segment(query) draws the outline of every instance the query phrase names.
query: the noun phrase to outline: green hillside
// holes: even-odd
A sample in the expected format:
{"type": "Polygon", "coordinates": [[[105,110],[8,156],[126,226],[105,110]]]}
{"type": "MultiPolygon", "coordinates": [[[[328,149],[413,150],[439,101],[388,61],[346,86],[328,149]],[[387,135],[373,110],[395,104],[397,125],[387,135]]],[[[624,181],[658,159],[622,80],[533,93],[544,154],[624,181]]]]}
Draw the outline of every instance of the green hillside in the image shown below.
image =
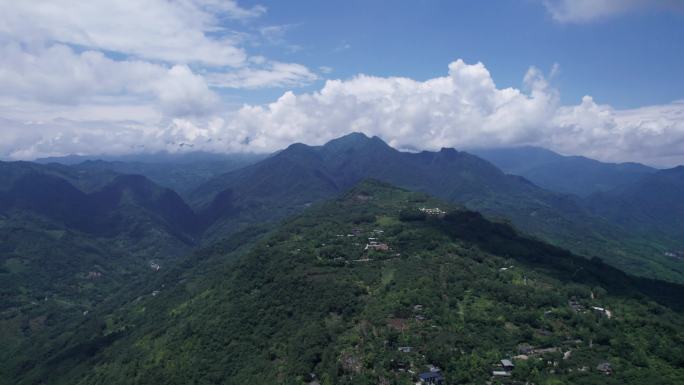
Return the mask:
{"type": "Polygon", "coordinates": [[[131,281],[153,277],[161,269],[165,269],[195,246],[196,221],[193,211],[171,190],[163,189],[141,176],[124,176],[101,172],[94,173],[77,171],[63,166],[0,162],[0,254],[0,355],[8,354],[23,343],[30,343],[35,334],[43,332],[63,333],[67,319],[82,317],[100,304],[120,294],[123,286],[131,281]]]}
{"type": "Polygon", "coordinates": [[[508,225],[490,222],[476,213],[378,182],[364,182],[337,200],[316,205],[283,225],[250,248],[238,247],[259,238],[262,231],[245,232],[192,256],[183,265],[149,281],[128,286],[128,298],[103,304],[85,317],[70,320],[62,334],[39,333],[3,361],[4,384],[288,384],[413,384],[429,365],[438,366],[447,384],[517,383],[554,384],[676,384],[684,382],[683,288],[677,285],[631,277],[595,259],[587,260],[519,234],[508,225]],[[508,371],[496,365],[503,359],[511,359],[516,367],[508,371]],[[511,377],[492,377],[493,370],[509,373],[511,377]]]}
{"type": "Polygon", "coordinates": [[[672,248],[670,240],[635,227],[616,224],[610,218],[596,215],[573,197],[545,190],[518,176],[507,175],[489,162],[470,154],[446,148],[436,152],[407,153],[396,150],[377,137],[370,138],[355,132],[317,147],[297,143],[261,162],[219,176],[202,185],[191,194],[191,201],[209,227],[204,238],[217,240],[224,234],[254,223],[277,220],[299,212],[312,203],[335,197],[362,180],[372,178],[415,191],[420,191],[483,213],[491,218],[509,220],[514,226],[531,235],[590,258],[599,254],[608,263],[630,273],[684,283],[684,264],[664,255],[672,248]]]}

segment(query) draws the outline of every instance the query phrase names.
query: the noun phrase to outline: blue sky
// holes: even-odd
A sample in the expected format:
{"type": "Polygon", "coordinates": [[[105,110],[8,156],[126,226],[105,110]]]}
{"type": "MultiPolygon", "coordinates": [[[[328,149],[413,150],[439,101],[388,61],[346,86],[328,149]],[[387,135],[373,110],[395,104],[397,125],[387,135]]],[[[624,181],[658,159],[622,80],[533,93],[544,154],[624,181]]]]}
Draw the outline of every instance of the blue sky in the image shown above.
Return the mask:
{"type": "Polygon", "coordinates": [[[397,148],[412,149],[541,146],[564,154],[583,155],[610,162],[635,161],[666,167],[684,163],[684,4],[679,0],[506,0],[488,1],[404,0],[400,1],[358,0],[331,1],[191,0],[41,0],[21,2],[0,0],[0,159],[23,159],[70,154],[115,154],[159,151],[272,152],[297,141],[316,145],[355,130],[379,136],[397,148]]]}
{"type": "Polygon", "coordinates": [[[269,11],[260,22],[263,26],[275,25],[288,26],[282,39],[302,49],[295,51],[284,45],[267,45],[258,49],[265,55],[303,63],[312,68],[326,65],[335,69],[329,76],[347,78],[359,73],[381,76],[405,76],[417,79],[427,79],[443,74],[446,64],[460,57],[468,62],[482,61],[495,76],[496,84],[503,87],[520,87],[523,75],[529,66],[536,66],[548,73],[556,63],[561,71],[552,81],[561,91],[562,103],[576,103],[589,93],[596,101],[622,108],[664,103],[684,98],[684,14],[666,9],[642,9],[587,22],[563,23],[555,21],[541,2],[520,0],[474,1],[393,1],[355,0],[341,2],[301,1],[249,2],[267,5],[269,11]]]}

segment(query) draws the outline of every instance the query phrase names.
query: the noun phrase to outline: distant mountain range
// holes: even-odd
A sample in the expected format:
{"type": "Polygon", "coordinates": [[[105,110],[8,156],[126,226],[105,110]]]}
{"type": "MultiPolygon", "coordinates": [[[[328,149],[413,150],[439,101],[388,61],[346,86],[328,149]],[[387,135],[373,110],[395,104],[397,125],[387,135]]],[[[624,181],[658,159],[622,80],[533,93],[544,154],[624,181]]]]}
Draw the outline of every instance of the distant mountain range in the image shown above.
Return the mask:
{"type": "Polygon", "coordinates": [[[603,218],[614,224],[640,234],[669,238],[680,248],[684,234],[684,167],[680,166],[670,169],[660,170],[637,163],[606,163],[579,156],[563,156],[545,149],[534,147],[477,150],[471,152],[488,160],[507,173],[522,176],[536,184],[551,191],[577,195],[579,204],[596,216],[603,218]]]}
{"type": "Polygon", "coordinates": [[[132,229],[136,223],[152,224],[174,234],[191,234],[199,230],[194,213],[174,191],[160,187],[142,175],[119,175],[107,173],[103,175],[82,173],[77,170],[72,173],[61,173],[62,167],[42,166],[31,164],[13,164],[3,163],[0,167],[0,178],[3,187],[0,191],[0,212],[10,215],[17,213],[29,212],[45,217],[59,225],[98,236],[111,236],[132,229]],[[88,189],[79,190],[78,185],[87,185],[88,189]]]}
{"type": "Polygon", "coordinates": [[[606,192],[638,181],[645,176],[654,173],[659,170],[637,163],[606,163],[580,156],[564,156],[543,148],[526,146],[526,147],[468,150],[472,153],[492,163],[506,173],[522,176],[539,186],[552,191],[577,195],[583,197],[600,192],[606,192]]]}
{"type": "Polygon", "coordinates": [[[549,220],[563,222],[564,216],[581,215],[581,208],[571,199],[546,191],[519,177],[506,175],[490,163],[470,154],[446,148],[436,152],[407,153],[393,149],[377,137],[369,138],[362,134],[351,134],[319,147],[296,144],[256,164],[216,177],[194,190],[189,196],[193,206],[201,210],[219,197],[224,200],[229,195],[236,206],[258,213],[261,209],[268,210],[301,206],[336,195],[363,179],[374,178],[416,191],[421,191],[483,211],[498,214],[505,213],[511,219],[532,225],[528,218],[533,211],[549,220]]]}
{"type": "MultiPolygon", "coordinates": [[[[677,169],[661,171],[636,164],[608,164],[581,157],[566,157],[538,148],[500,149],[477,152],[503,167],[509,174],[478,156],[446,148],[436,152],[407,153],[393,149],[379,138],[353,133],[319,146],[296,144],[271,155],[164,154],[123,158],[106,161],[89,159],[76,164],[1,163],[6,186],[14,186],[5,193],[6,206],[32,210],[79,231],[109,228],[113,235],[126,226],[113,224],[116,218],[137,217],[136,208],[142,208],[154,225],[181,242],[210,242],[256,223],[273,222],[298,212],[314,202],[334,197],[364,179],[372,178],[415,191],[420,191],[482,212],[492,218],[509,221],[522,230],[582,255],[599,256],[625,271],[684,282],[684,265],[675,257],[683,247],[681,180],[676,178],[677,169]],[[121,202],[127,187],[136,192],[129,210],[108,202],[121,202]],[[181,191],[192,210],[178,196],[155,185],[181,191]],[[127,174],[143,174],[149,179],[121,176],[127,174]],[[139,195],[143,190],[155,198],[151,200],[139,195]],[[53,199],[57,204],[45,205],[53,199]],[[58,199],[49,194],[61,194],[58,199]],[[38,187],[42,183],[51,187],[38,187]]],[[[70,163],[82,156],[48,160],[70,163]]]]}
{"type": "Polygon", "coordinates": [[[68,165],[75,165],[89,161],[95,161],[114,162],[140,164],[177,164],[236,162],[249,162],[253,160],[258,160],[266,155],[249,153],[239,154],[226,154],[197,151],[192,152],[183,152],[173,153],[167,152],[147,153],[116,155],[72,155],[40,158],[36,159],[34,163],[47,164],[54,163],[68,165]]]}
{"type": "Polygon", "coordinates": [[[638,165],[612,165],[531,148],[505,161],[508,173],[479,156],[451,149],[413,153],[397,151],[379,138],[353,133],[316,147],[297,143],[271,155],[216,158],[195,154],[195,159],[165,155],[163,161],[90,159],[74,164],[0,161],[0,350],[0,385],[46,383],[163,383],[243,383],[295,377],[297,384],[321,380],[374,383],[381,377],[409,384],[413,377],[403,374],[437,363],[452,382],[481,382],[489,379],[489,365],[474,358],[511,355],[517,344],[531,342],[539,346],[563,346],[575,358],[546,357],[563,361],[562,370],[520,365],[516,379],[559,379],[566,383],[595,383],[603,374],[576,368],[593,367],[609,356],[619,370],[614,383],[667,382],[681,378],[681,340],[674,330],[681,330],[684,270],[684,167],[657,170],[638,165]],[[547,189],[514,172],[547,175],[547,189]],[[604,305],[617,312],[616,322],[608,324],[604,305]],[[410,359],[397,349],[408,345],[417,349],[410,359]]]}
{"type": "Polygon", "coordinates": [[[214,177],[226,172],[237,169],[256,162],[268,156],[263,154],[217,154],[200,152],[173,154],[165,153],[116,156],[71,156],[36,159],[36,163],[68,165],[79,170],[85,170],[93,172],[102,171],[111,171],[121,174],[137,174],[144,175],[157,184],[172,189],[182,196],[184,196],[198,185],[214,177]]]}
{"type": "Polygon", "coordinates": [[[684,235],[684,166],[679,166],[671,169],[662,170],[649,174],[633,183],[620,186],[608,191],[594,194],[585,200],[585,205],[596,214],[609,219],[614,223],[646,233],[658,233],[666,234],[676,240],[681,241],[684,235]]]}

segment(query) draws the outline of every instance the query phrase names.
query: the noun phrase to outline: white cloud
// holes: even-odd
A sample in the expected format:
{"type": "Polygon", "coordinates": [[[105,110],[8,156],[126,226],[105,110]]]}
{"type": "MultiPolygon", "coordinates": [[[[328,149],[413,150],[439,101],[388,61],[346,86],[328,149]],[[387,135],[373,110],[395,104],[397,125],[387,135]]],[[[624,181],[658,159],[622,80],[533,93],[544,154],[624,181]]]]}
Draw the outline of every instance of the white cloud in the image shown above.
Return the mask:
{"type": "MultiPolygon", "coordinates": [[[[286,37],[287,33],[300,25],[296,24],[284,24],[282,25],[271,25],[259,28],[259,33],[265,43],[268,45],[279,47],[289,54],[292,54],[303,50],[305,48],[300,45],[291,43],[286,37]]],[[[257,42],[259,45],[261,42],[257,42]]]]}
{"type": "MultiPolygon", "coordinates": [[[[576,106],[560,106],[558,93],[540,71],[532,67],[524,76],[522,88],[498,88],[483,63],[469,65],[460,60],[450,64],[448,75],[423,81],[399,77],[387,78],[361,75],[345,80],[329,80],[316,92],[297,94],[289,91],[268,105],[246,105],[228,112],[218,90],[226,88],[254,89],[311,85],[320,76],[301,64],[279,62],[267,57],[249,55],[241,45],[253,36],[226,27],[237,21],[240,26],[266,12],[264,6],[244,7],[231,0],[193,0],[103,1],[52,0],[20,1],[0,0],[0,157],[16,159],[59,154],[200,149],[212,151],[274,151],[296,141],[317,144],[352,131],[378,135],[400,148],[437,149],[444,146],[465,147],[535,144],[571,154],[582,154],[606,160],[636,160],[658,164],[684,163],[684,102],[626,110],[598,104],[589,96],[576,106]]],[[[680,7],[680,2],[663,0],[545,0],[544,4],[556,21],[585,22],[644,7],[680,7]]],[[[258,28],[257,37],[292,50],[285,37],[292,24],[258,28]]],[[[351,45],[343,41],[334,51],[350,50],[351,45]]],[[[320,66],[320,73],[329,74],[333,69],[320,66]]],[[[548,78],[559,72],[556,65],[548,78]]]]}
{"type": "Polygon", "coordinates": [[[240,18],[255,16],[263,12],[258,9],[243,9],[232,1],[150,0],[142,2],[130,0],[114,1],[97,0],[19,1],[1,0],[0,5],[0,36],[5,35],[26,44],[43,41],[74,45],[91,49],[132,55],[144,59],[181,63],[197,63],[215,66],[241,66],[246,59],[246,53],[228,37],[220,37],[225,30],[219,22],[222,16],[240,18]]]}
{"type": "Polygon", "coordinates": [[[435,149],[445,146],[495,145],[532,140],[537,134],[535,127],[538,122],[551,119],[559,98],[535,69],[531,69],[525,79],[530,91],[528,95],[514,88],[498,89],[483,64],[468,65],[460,60],[450,64],[448,76],[432,79],[422,82],[406,78],[383,78],[361,75],[347,81],[329,80],[319,92],[298,95],[288,92],[275,102],[265,106],[244,106],[226,125],[226,130],[235,134],[236,140],[233,144],[236,148],[248,141],[251,149],[273,150],[295,141],[320,143],[351,131],[360,131],[381,136],[397,147],[412,147],[435,149]]]}
{"type": "Polygon", "coordinates": [[[243,88],[252,89],[268,87],[294,87],[306,85],[318,79],[317,75],[301,64],[293,63],[269,62],[260,62],[257,67],[246,68],[236,71],[224,73],[214,73],[207,76],[211,86],[219,88],[243,88]]]}
{"type": "Polygon", "coordinates": [[[559,151],[570,154],[580,154],[605,160],[620,161],[639,161],[659,165],[669,165],[684,164],[684,101],[678,101],[666,105],[652,106],[626,110],[616,110],[607,105],[599,105],[589,96],[585,96],[579,105],[559,108],[552,124],[555,129],[542,143],[559,151]]]}
{"type": "MultiPolygon", "coordinates": [[[[684,164],[684,102],[625,110],[619,110],[597,103],[587,95],[578,105],[560,106],[559,93],[538,69],[532,68],[524,75],[522,88],[499,88],[483,63],[469,64],[457,60],[449,65],[448,75],[421,81],[399,77],[379,77],[360,75],[347,80],[328,80],[319,91],[300,94],[287,92],[270,104],[245,106],[231,112],[213,110],[203,115],[171,116],[165,113],[160,119],[154,116],[155,109],[135,109],[133,104],[122,103],[118,110],[95,106],[82,107],[68,119],[58,119],[59,113],[44,114],[39,121],[30,121],[16,108],[0,109],[0,116],[12,116],[2,123],[3,137],[0,153],[6,157],[19,158],[71,153],[125,152],[192,149],[220,152],[262,152],[278,150],[294,142],[318,144],[353,131],[359,131],[382,137],[395,147],[434,150],[444,147],[464,148],[525,145],[539,145],[567,154],[585,155],[607,161],[639,161],[659,165],[684,164]],[[123,121],[120,116],[137,116],[137,121],[123,121]],[[96,116],[108,117],[97,122],[96,116]]],[[[169,68],[163,81],[178,76],[184,80],[169,86],[161,80],[158,87],[142,87],[162,99],[166,89],[189,82],[196,86],[182,86],[188,93],[183,100],[196,99],[206,90],[186,66],[169,68]]]]}
{"type": "MultiPolygon", "coordinates": [[[[46,84],[47,97],[53,92],[61,99],[63,89],[50,89],[56,82],[66,86],[66,81],[50,78],[51,66],[56,66],[58,71],[71,72],[70,80],[81,76],[80,69],[86,67],[86,75],[92,75],[99,81],[113,87],[125,88],[125,84],[117,84],[118,78],[106,76],[110,69],[118,65],[119,72],[129,72],[135,68],[183,65],[198,72],[235,79],[232,86],[244,84],[248,87],[276,87],[297,85],[315,77],[308,69],[300,64],[271,63],[269,69],[259,65],[257,58],[250,58],[239,44],[246,34],[228,29],[226,19],[244,20],[260,16],[266,9],[261,6],[245,8],[230,0],[151,0],[143,2],[131,0],[109,1],[46,0],[20,1],[0,0],[0,45],[4,51],[0,61],[0,72],[23,72],[31,77],[37,76],[34,72],[42,74],[46,84]],[[80,56],[80,66],[72,68],[74,51],[80,56]],[[35,57],[40,63],[31,63],[35,57]]],[[[282,42],[284,33],[292,26],[274,26],[262,29],[266,39],[282,42]]],[[[76,79],[72,89],[92,79],[76,79]]]]}
{"type": "Polygon", "coordinates": [[[292,25],[272,25],[270,26],[262,27],[258,30],[261,35],[267,42],[277,44],[284,42],[286,33],[292,28],[292,25]]]}
{"type": "Polygon", "coordinates": [[[164,76],[143,88],[149,87],[155,93],[158,98],[162,108],[166,111],[169,116],[176,116],[204,114],[211,112],[219,106],[219,99],[217,95],[210,90],[203,77],[193,73],[186,65],[176,65],[167,70],[164,76]]]}
{"type": "Polygon", "coordinates": [[[636,10],[649,8],[668,9],[683,9],[682,1],[674,0],[543,0],[543,4],[554,19],[559,22],[568,23],[579,23],[588,22],[613,16],[636,10]]]}
{"type": "Polygon", "coordinates": [[[45,48],[40,47],[32,51],[24,50],[19,44],[10,43],[0,47],[0,95],[9,100],[62,105],[75,105],[85,102],[115,103],[125,101],[136,100],[142,103],[157,103],[161,109],[172,115],[181,115],[203,113],[218,105],[218,99],[214,92],[209,89],[203,78],[194,74],[186,65],[175,65],[171,67],[137,60],[125,60],[117,61],[110,59],[99,51],[84,51],[76,54],[69,46],[56,44],[45,48]]]}
{"type": "Polygon", "coordinates": [[[43,156],[71,154],[113,153],[124,153],[144,151],[145,140],[157,129],[153,127],[146,127],[137,122],[123,121],[74,121],[62,119],[55,119],[48,121],[35,121],[21,122],[0,118],[3,139],[0,143],[0,151],[10,159],[31,159],[43,156]]]}
{"type": "Polygon", "coordinates": [[[597,104],[588,96],[577,106],[560,106],[558,90],[551,87],[538,69],[531,68],[524,77],[524,89],[498,88],[484,65],[480,63],[469,65],[460,60],[449,64],[449,75],[420,82],[406,78],[382,78],[361,75],[345,81],[328,80],[320,91],[298,95],[288,92],[273,103],[263,106],[245,106],[229,119],[217,134],[224,139],[221,144],[227,151],[272,151],[297,141],[318,144],[352,131],[360,131],[381,137],[397,148],[438,149],[442,147],[466,148],[499,146],[538,145],[565,153],[586,155],[608,161],[640,161],[660,165],[670,165],[684,162],[684,102],[627,110],[615,110],[609,106],[597,104]]]}
{"type": "Polygon", "coordinates": [[[216,88],[244,88],[295,87],[317,79],[317,75],[304,66],[296,63],[280,63],[261,56],[249,56],[241,46],[246,34],[228,28],[235,22],[241,27],[266,11],[263,6],[241,7],[233,0],[151,0],[142,2],[133,0],[105,1],[48,0],[20,1],[0,0],[0,120],[0,157],[26,158],[43,154],[132,151],[144,144],[146,150],[179,146],[184,136],[196,141],[199,136],[178,129],[185,120],[204,127],[215,120],[227,106],[216,88]]]}
{"type": "Polygon", "coordinates": [[[333,48],[332,52],[337,53],[342,52],[348,50],[352,48],[351,44],[345,41],[342,41],[340,44],[333,48]]]}
{"type": "Polygon", "coordinates": [[[259,5],[254,6],[251,8],[245,8],[238,5],[236,0],[201,0],[196,2],[210,11],[217,13],[225,12],[230,17],[236,19],[246,19],[260,16],[266,12],[266,7],[259,5]]]}

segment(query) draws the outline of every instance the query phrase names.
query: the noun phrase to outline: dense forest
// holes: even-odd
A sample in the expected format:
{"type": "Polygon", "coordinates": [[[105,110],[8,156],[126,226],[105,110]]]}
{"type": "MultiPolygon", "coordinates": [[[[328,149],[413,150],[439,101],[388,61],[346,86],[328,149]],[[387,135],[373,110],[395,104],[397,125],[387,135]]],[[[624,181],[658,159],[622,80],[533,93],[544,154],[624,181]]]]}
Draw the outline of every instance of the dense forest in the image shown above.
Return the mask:
{"type": "Polygon", "coordinates": [[[430,373],[449,384],[514,383],[555,384],[676,384],[684,382],[684,327],[682,286],[628,276],[596,259],[588,260],[522,235],[506,224],[488,221],[476,212],[370,180],[355,187],[340,199],[318,204],[272,230],[265,227],[250,229],[195,253],[179,265],[142,282],[130,282],[126,294],[104,303],[87,314],[64,318],[61,328],[28,329],[32,340],[3,356],[1,384],[150,384],[232,384],[253,383],[308,384],[411,384],[430,373]]]}

